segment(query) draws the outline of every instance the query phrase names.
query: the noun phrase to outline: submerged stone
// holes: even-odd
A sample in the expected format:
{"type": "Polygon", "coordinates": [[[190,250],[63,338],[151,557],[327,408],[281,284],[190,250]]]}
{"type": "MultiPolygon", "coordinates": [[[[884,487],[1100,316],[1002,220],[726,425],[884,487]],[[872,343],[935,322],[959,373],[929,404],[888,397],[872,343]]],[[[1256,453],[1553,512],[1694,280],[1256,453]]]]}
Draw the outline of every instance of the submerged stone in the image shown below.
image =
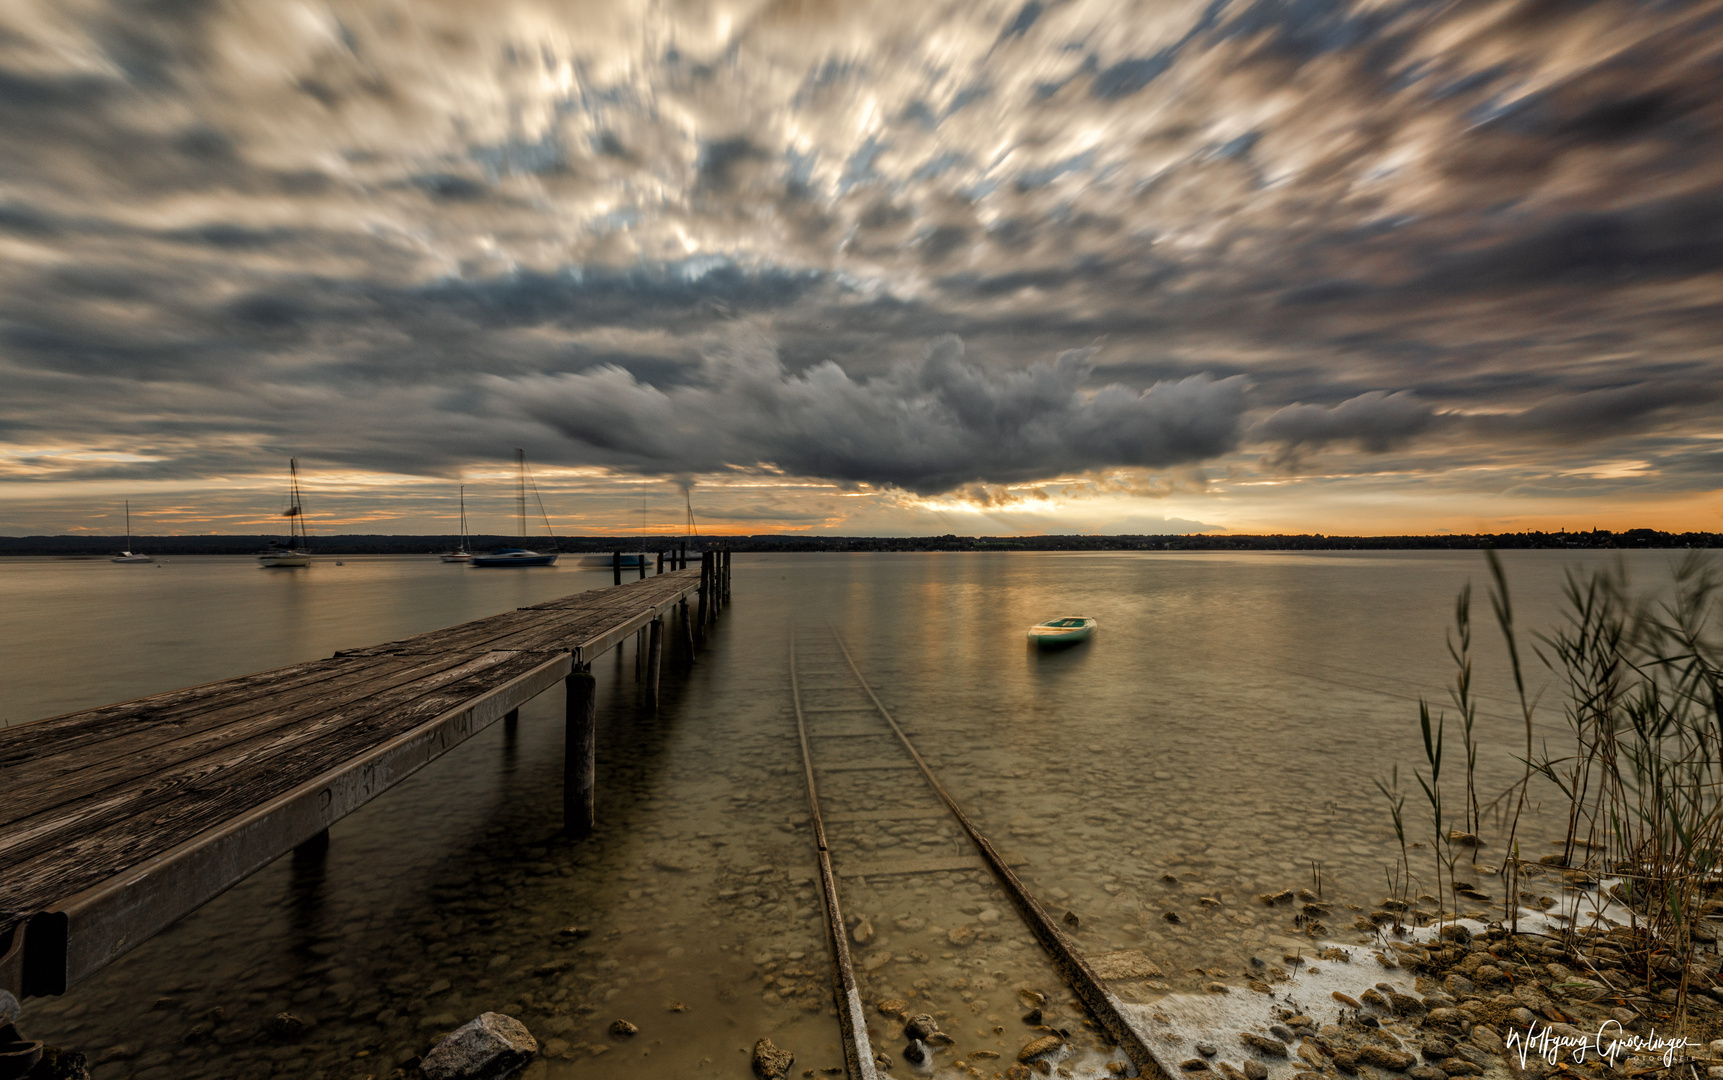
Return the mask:
{"type": "Polygon", "coordinates": [[[762,1038],[754,1045],[752,1063],[755,1073],[763,1080],[785,1080],[794,1062],[794,1055],[787,1051],[778,1047],[768,1038],[762,1038]]]}

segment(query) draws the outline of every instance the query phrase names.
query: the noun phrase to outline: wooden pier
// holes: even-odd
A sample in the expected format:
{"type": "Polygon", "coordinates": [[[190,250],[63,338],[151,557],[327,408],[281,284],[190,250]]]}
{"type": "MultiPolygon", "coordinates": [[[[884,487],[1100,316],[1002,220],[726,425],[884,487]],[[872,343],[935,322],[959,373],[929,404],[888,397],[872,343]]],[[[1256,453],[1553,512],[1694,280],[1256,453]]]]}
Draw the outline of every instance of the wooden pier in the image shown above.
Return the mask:
{"type": "Polygon", "coordinates": [[[728,552],[708,551],[693,569],[670,569],[642,579],[315,661],[0,730],[0,991],[20,997],[61,993],[299,844],[318,843],[330,825],[562,680],[567,684],[564,827],[577,836],[591,832],[594,782],[594,659],[638,632],[648,632],[647,701],[655,705],[665,619],[677,610],[692,641],[728,598],[728,552]]]}

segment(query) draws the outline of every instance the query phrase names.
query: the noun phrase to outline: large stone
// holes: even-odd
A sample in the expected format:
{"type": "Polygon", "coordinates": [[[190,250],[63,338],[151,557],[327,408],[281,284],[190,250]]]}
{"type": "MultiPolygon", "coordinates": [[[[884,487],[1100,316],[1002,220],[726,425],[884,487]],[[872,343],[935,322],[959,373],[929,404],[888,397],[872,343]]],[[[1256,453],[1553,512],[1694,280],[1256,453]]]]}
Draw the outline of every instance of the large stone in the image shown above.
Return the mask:
{"type": "Polygon", "coordinates": [[[754,1048],[752,1058],[753,1070],[763,1080],[785,1080],[794,1062],[793,1054],[776,1046],[769,1038],[760,1038],[754,1048]]]}
{"type": "Polygon", "coordinates": [[[501,1013],[486,1012],[454,1031],[426,1054],[420,1066],[427,1080],[500,1080],[524,1066],[538,1051],[538,1043],[519,1020],[501,1013]]]}
{"type": "Polygon", "coordinates": [[[938,1031],[937,1021],[930,1015],[924,1013],[912,1016],[906,1022],[904,1032],[906,1038],[913,1040],[927,1040],[930,1035],[938,1031]]]}
{"type": "Polygon", "coordinates": [[[1027,1063],[1055,1051],[1063,1045],[1064,1040],[1056,1035],[1048,1035],[1036,1039],[1023,1046],[1019,1052],[1018,1057],[1019,1062],[1027,1063]]]}

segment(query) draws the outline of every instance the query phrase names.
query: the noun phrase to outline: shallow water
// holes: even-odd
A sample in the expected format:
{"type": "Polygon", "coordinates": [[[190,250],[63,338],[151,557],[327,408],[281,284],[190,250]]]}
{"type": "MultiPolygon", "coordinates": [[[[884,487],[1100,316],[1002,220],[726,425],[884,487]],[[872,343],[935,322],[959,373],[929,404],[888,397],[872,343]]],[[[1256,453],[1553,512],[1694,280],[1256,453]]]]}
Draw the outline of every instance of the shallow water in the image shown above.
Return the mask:
{"type": "MultiPolygon", "coordinates": [[[[811,650],[840,630],[865,677],[1049,911],[1075,913],[1083,950],[1144,949],[1165,975],[1115,987],[1132,1000],[1239,977],[1250,956],[1276,951],[1297,933],[1288,908],[1256,904],[1257,893],[1321,885],[1336,936],[1351,934],[1348,903],[1371,907],[1385,892],[1393,835],[1374,778],[1418,762],[1416,696],[1443,702],[1450,668],[1442,643],[1457,588],[1475,582],[1484,792],[1506,788],[1523,738],[1482,591],[1487,575],[1477,553],[736,555],[733,603],[692,665],[673,630],[659,715],[643,713],[633,646],[600,660],[599,835],[578,845],[560,839],[560,690],[524,707],[517,730],[494,726],[334,828],[323,860],[280,860],[60,999],[27,1003],[31,1036],[90,1051],[101,1077],[384,1076],[441,1032],[487,1008],[521,1016],[548,1051],[534,1074],[554,1076],[748,1076],[751,1044],[764,1034],[797,1053],[796,1072],[841,1066],[788,671],[791,628],[811,650]],[[1101,620],[1095,640],[1062,652],[1031,651],[1021,631],[1039,619],[1079,612],[1101,620]],[[278,1044],[258,1034],[282,1010],[314,1024],[305,1040],[278,1044]],[[606,1033],[618,1017],[640,1026],[632,1039],[606,1033]]],[[[161,567],[19,559],[0,562],[0,716],[17,721],[315,657],[608,583],[608,576],[569,569],[478,571],[417,559],[350,558],[300,571],[260,571],[245,560],[186,558],[161,567]]],[[[888,994],[933,1013],[959,1041],[940,1061],[1028,1041],[1015,992],[1024,985],[1061,997],[1009,907],[980,873],[844,880],[845,907],[871,917],[879,937],[855,950],[870,1002],[888,994]],[[962,946],[929,936],[962,925],[997,927],[962,946]]],[[[1524,630],[1551,623],[1564,568],[1598,561],[1559,551],[1506,554],[1524,630]]],[[[965,851],[956,830],[935,820],[848,834],[871,859],[965,851]]],[[[863,810],[889,792],[857,771],[829,793],[863,810]]],[[[1642,583],[1666,577],[1673,552],[1630,555],[1642,583]]],[[[876,1018],[881,1052],[897,1055],[895,1024],[876,1018]]],[[[912,795],[914,774],[890,773],[891,794],[912,795]]],[[[969,1061],[992,1076],[1010,1058],[969,1061]]]]}

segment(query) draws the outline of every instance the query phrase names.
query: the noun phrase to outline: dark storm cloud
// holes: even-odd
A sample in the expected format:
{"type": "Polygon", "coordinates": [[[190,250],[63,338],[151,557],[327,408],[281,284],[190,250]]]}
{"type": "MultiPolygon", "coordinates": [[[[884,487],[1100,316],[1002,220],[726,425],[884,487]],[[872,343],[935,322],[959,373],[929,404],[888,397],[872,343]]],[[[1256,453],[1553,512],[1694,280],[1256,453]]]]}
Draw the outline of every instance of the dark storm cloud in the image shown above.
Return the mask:
{"type": "Polygon", "coordinates": [[[873,379],[858,381],[828,362],[794,374],[786,370],[768,342],[745,338],[708,351],[690,384],[663,391],[619,369],[520,380],[498,390],[525,411],[616,464],[665,473],[768,467],[789,473],[892,486],[930,495],[973,482],[1006,483],[1118,465],[1165,467],[1209,459],[1234,448],[1245,405],[1246,380],[1194,377],[1137,391],[1113,384],[1087,395],[1080,391],[1092,369],[1085,356],[1075,353],[1017,371],[1002,371],[966,360],[961,341],[949,337],[873,379]]]}
{"type": "Polygon", "coordinates": [[[1261,441],[1281,443],[1289,450],[1305,447],[1322,447],[1334,442],[1354,440],[1367,452],[1380,453],[1404,444],[1432,427],[1435,417],[1429,405],[1406,392],[1388,393],[1374,390],[1331,406],[1300,404],[1286,406],[1269,415],[1256,426],[1253,435],[1261,441]]]}
{"type": "Polygon", "coordinates": [[[1563,443],[1578,443],[1605,439],[1617,435],[1648,430],[1677,412],[1707,411],[1720,395],[1713,385],[1678,383],[1647,383],[1600,389],[1553,398],[1516,413],[1476,417],[1472,423],[1485,434],[1527,435],[1563,443]]]}
{"type": "Polygon", "coordinates": [[[1317,454],[1511,456],[1651,437],[1696,443],[1716,427],[1723,253],[1723,2],[1254,0],[993,2],[665,9],[624,3],[392,5],[346,0],[318,6],[88,3],[0,8],[0,372],[10,380],[0,427],[77,444],[150,441],[184,473],[223,474],[294,439],[351,466],[437,472],[521,440],[546,460],[680,474],[719,463],[935,491],[1119,466],[1164,469],[1262,444],[1282,468],[1317,454]],[[708,347],[741,320],[776,344],[720,365],[708,347]],[[967,359],[926,342],[959,333],[967,359]],[[1041,359],[1099,345],[1092,361],[1041,359]]]}

